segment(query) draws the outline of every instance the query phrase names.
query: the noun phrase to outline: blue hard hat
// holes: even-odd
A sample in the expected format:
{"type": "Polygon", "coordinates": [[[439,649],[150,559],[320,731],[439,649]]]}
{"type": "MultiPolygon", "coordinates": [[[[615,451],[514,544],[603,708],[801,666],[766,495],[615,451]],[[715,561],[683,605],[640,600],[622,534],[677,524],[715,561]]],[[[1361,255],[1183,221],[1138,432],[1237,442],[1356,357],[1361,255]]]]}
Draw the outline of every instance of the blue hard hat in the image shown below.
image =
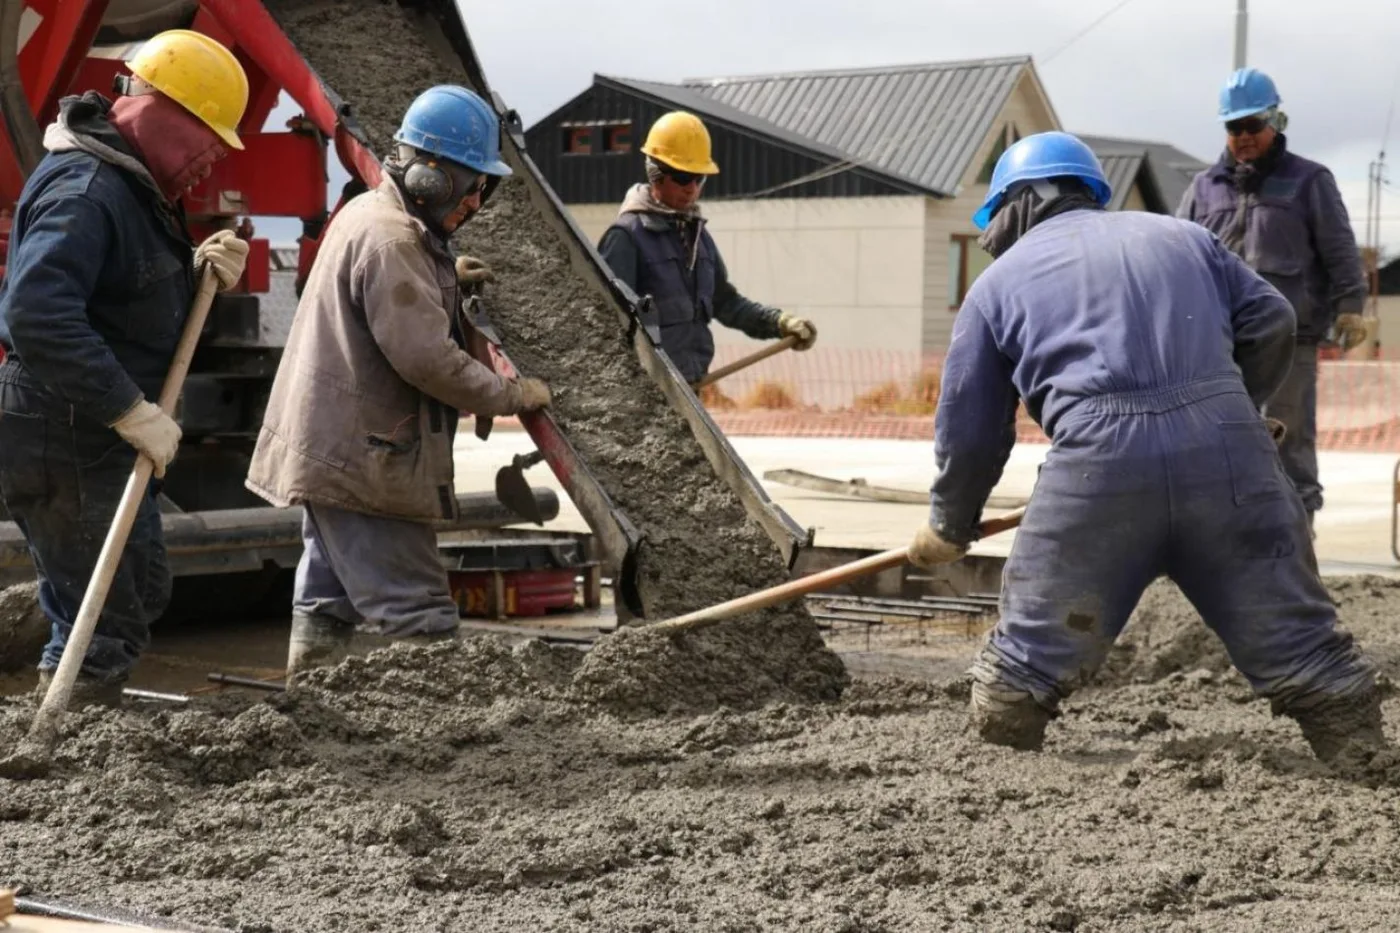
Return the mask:
{"type": "Polygon", "coordinates": [[[1112,198],[1112,189],[1095,154],[1085,143],[1070,133],[1051,131],[1032,135],[1019,140],[1007,149],[998,160],[994,169],[987,197],[972,219],[977,229],[984,229],[1012,186],[1019,183],[1067,176],[1078,179],[1090,187],[1100,206],[1106,206],[1112,198]]]}
{"type": "Polygon", "coordinates": [[[1273,80],[1266,74],[1253,68],[1244,68],[1236,71],[1227,79],[1219,94],[1219,118],[1221,122],[1227,122],[1263,112],[1277,106],[1281,101],[1273,80]]]}
{"type": "Polygon", "coordinates": [[[508,176],[513,172],[500,157],[500,129],[496,113],[480,96],[465,88],[451,85],[439,85],[424,91],[409,105],[394,140],[489,175],[508,176]]]}

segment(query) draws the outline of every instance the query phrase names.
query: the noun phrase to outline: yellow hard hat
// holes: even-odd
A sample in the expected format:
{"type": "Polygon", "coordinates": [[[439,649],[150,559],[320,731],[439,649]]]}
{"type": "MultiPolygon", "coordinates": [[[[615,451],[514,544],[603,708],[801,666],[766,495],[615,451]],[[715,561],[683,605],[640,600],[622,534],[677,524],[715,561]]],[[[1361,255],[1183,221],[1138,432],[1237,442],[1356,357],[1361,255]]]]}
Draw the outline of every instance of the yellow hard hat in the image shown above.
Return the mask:
{"type": "Polygon", "coordinates": [[[162,32],[149,39],[128,63],[131,72],[180,104],[204,123],[234,150],[245,149],[236,132],[248,104],[249,90],[248,79],[241,65],[231,51],[207,35],[189,30],[175,29],[162,32]]]}
{"type": "Polygon", "coordinates": [[[674,111],[663,115],[652,125],[641,151],[656,160],[684,172],[709,175],[718,174],[720,170],[711,157],[711,140],[707,129],[701,120],[693,114],[683,111],[674,111]]]}

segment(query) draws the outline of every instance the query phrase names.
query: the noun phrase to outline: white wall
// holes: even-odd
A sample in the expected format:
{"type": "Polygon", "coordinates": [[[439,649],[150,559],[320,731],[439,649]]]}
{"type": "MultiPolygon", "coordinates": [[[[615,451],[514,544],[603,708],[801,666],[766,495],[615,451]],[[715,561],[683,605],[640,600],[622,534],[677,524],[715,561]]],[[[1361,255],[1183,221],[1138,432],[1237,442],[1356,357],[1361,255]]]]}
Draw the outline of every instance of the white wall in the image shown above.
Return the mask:
{"type": "MultiPolygon", "coordinates": [[[[924,304],[924,198],[916,196],[702,202],[709,226],[736,288],[745,296],[815,321],[821,345],[863,349],[905,349],[919,346],[924,304]]],[[[574,219],[594,244],[616,216],[617,205],[569,205],[574,219]]],[[[742,333],[718,325],[713,329],[718,344],[755,344],[742,333]]]]}

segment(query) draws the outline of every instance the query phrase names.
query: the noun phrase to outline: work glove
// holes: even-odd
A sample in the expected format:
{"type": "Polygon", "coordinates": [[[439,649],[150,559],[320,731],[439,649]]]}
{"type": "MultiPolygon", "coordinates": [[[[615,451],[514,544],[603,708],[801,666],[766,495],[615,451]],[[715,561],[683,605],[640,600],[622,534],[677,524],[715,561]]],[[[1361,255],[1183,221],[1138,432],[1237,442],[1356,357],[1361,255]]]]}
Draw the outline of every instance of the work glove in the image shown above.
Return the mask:
{"type": "Polygon", "coordinates": [[[809,349],[816,343],[817,331],[812,322],[786,313],[782,313],[777,324],[781,337],[795,336],[799,338],[793,349],[801,351],[809,349]]]}
{"type": "Polygon", "coordinates": [[[932,569],[939,565],[954,562],[962,558],[967,553],[967,547],[947,541],[942,537],[931,526],[926,524],[919,529],[908,549],[908,560],[914,565],[924,569],[932,569]]]}
{"type": "Polygon", "coordinates": [[[455,262],[456,277],[459,284],[464,287],[478,287],[486,282],[495,281],[493,273],[488,265],[475,257],[464,255],[458,257],[455,262]]]}
{"type": "Polygon", "coordinates": [[[545,407],[551,402],[551,394],[547,384],[541,380],[527,377],[519,379],[516,384],[520,392],[520,412],[533,412],[545,407]]]}
{"type": "Polygon", "coordinates": [[[196,247],[194,257],[196,270],[201,270],[206,262],[211,264],[219,283],[218,290],[225,291],[233,287],[243,275],[249,250],[249,243],[245,240],[238,238],[232,230],[225,229],[214,233],[196,247]]]}
{"type": "Polygon", "coordinates": [[[1362,315],[1354,313],[1342,313],[1337,318],[1334,326],[1338,344],[1343,351],[1349,350],[1363,343],[1367,336],[1367,328],[1362,315]]]}
{"type": "Polygon", "coordinates": [[[110,426],[129,444],[152,461],[154,465],[153,475],[158,479],[164,477],[167,466],[175,457],[182,434],[180,426],[157,405],[142,399],[110,426]]]}
{"type": "Polygon", "coordinates": [[[1272,439],[1277,446],[1282,444],[1287,434],[1287,429],[1285,424],[1278,419],[1265,417],[1266,425],[1272,439]]]}

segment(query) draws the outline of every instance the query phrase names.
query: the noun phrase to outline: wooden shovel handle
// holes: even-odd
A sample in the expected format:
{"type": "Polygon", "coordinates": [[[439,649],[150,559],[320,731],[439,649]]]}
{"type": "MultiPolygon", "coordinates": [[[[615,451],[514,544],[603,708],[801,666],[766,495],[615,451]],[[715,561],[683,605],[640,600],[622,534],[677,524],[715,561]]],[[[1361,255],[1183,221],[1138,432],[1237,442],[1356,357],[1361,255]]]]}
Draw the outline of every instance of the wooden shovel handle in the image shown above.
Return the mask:
{"type": "MultiPolygon", "coordinates": [[[[902,565],[908,559],[908,548],[900,548],[883,552],[734,599],[726,602],[654,624],[651,629],[665,631],[678,631],[691,629],[785,602],[834,585],[845,583],[857,578],[902,565]]],[[[984,520],[979,526],[979,536],[984,538],[1018,527],[1026,510],[1021,508],[998,517],[984,520]]]]}
{"type": "Polygon", "coordinates": [[[800,339],[796,336],[788,336],[765,347],[751,354],[709,373],[694,384],[693,389],[698,390],[719,380],[733,373],[748,367],[776,354],[795,346],[800,339]]]}

